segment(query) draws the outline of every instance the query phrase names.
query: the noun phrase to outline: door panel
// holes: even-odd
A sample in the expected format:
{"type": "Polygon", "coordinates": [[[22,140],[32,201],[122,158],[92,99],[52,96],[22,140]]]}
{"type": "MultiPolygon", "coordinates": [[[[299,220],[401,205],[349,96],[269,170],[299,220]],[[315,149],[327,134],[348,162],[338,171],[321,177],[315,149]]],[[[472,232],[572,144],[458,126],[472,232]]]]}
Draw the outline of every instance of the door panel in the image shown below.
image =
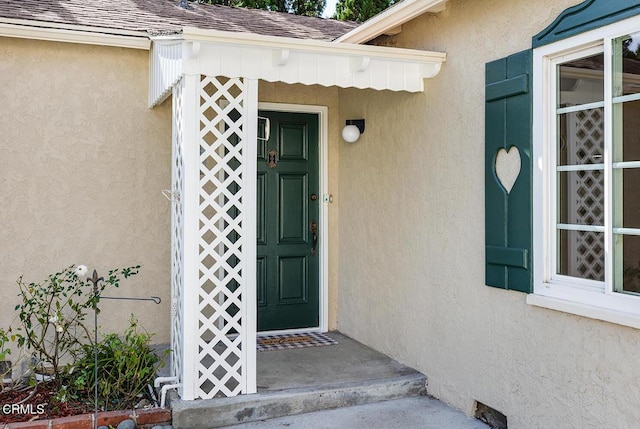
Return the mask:
{"type": "Polygon", "coordinates": [[[319,326],[319,263],[317,253],[312,251],[313,242],[310,227],[312,221],[318,222],[319,199],[311,200],[310,195],[319,193],[318,141],[318,117],[314,114],[307,114],[260,111],[259,116],[269,118],[271,133],[269,141],[258,141],[257,224],[258,232],[257,237],[258,331],[315,327],[319,326]]]}
{"type": "Polygon", "coordinates": [[[279,304],[305,304],[307,301],[307,261],[305,256],[293,256],[289,257],[279,257],[279,304]]]}
{"type": "Polygon", "coordinates": [[[302,244],[307,243],[308,216],[306,212],[307,206],[307,201],[309,193],[306,184],[306,175],[300,174],[281,174],[279,177],[279,197],[278,218],[279,232],[278,243],[294,243],[302,244]]]}
{"type": "Polygon", "coordinates": [[[266,174],[262,172],[258,172],[257,177],[257,217],[256,221],[257,235],[257,241],[258,245],[264,245],[267,243],[266,224],[266,213],[265,206],[267,195],[266,196],[267,188],[267,179],[266,174]]]}
{"type": "Polygon", "coordinates": [[[257,281],[257,300],[258,306],[262,306],[266,305],[266,296],[267,274],[267,264],[266,257],[257,257],[257,273],[256,277],[257,281]]]}
{"type": "Polygon", "coordinates": [[[281,161],[282,160],[306,161],[308,145],[307,138],[308,130],[305,124],[287,124],[281,123],[279,129],[280,135],[278,149],[281,161]]]}

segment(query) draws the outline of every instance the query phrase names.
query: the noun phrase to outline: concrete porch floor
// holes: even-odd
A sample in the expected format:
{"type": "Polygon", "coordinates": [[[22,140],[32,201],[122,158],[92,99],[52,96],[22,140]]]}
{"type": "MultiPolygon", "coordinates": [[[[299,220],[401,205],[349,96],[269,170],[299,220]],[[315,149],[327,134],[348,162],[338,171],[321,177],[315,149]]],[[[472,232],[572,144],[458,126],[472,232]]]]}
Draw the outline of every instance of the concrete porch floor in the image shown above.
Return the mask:
{"type": "Polygon", "coordinates": [[[290,389],[313,388],[321,388],[327,386],[333,386],[337,383],[363,383],[381,379],[392,379],[396,377],[405,377],[416,378],[424,382],[421,387],[426,387],[426,377],[413,369],[401,364],[394,360],[365,346],[358,342],[336,331],[326,334],[337,341],[338,345],[302,348],[278,351],[257,352],[257,380],[258,392],[279,391],[290,389]]]}
{"type": "MultiPolygon", "coordinates": [[[[360,406],[407,398],[415,398],[426,394],[427,379],[424,375],[337,332],[330,332],[329,336],[338,341],[337,345],[257,352],[257,394],[207,400],[181,401],[175,394],[170,398],[173,415],[173,428],[178,429],[205,429],[280,418],[295,419],[299,415],[327,410],[350,408],[356,412],[360,406]]],[[[435,401],[443,407],[455,412],[444,405],[435,401]]]]}

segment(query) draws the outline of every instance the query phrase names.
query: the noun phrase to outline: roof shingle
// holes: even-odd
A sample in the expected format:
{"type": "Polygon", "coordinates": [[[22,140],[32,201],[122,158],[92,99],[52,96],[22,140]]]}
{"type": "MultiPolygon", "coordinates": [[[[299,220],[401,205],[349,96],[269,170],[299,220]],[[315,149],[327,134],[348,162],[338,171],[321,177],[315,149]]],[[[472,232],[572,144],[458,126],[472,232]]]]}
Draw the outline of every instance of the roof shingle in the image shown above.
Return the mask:
{"type": "Polygon", "coordinates": [[[184,26],[227,31],[327,41],[334,40],[357,26],[356,23],[260,10],[238,8],[216,5],[189,3],[189,9],[180,8],[180,0],[0,0],[0,18],[16,19],[132,31],[145,31],[151,34],[179,33],[184,26]]]}

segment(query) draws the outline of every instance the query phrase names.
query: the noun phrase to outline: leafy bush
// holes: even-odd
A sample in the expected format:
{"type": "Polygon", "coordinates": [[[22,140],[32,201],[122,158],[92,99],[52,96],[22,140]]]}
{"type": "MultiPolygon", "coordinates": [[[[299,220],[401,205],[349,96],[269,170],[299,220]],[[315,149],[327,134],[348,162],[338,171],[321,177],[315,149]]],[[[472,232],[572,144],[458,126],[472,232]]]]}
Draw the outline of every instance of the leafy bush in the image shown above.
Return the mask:
{"type": "MultiPolygon", "coordinates": [[[[139,394],[145,391],[147,385],[152,383],[158,369],[164,362],[150,347],[152,335],[138,327],[138,320],[132,315],[130,319],[130,325],[122,336],[113,333],[105,335],[97,344],[98,364],[98,395],[100,406],[103,410],[119,408],[131,408],[140,400],[139,394]]],[[[82,354],[67,371],[67,377],[66,390],[74,397],[85,397],[89,394],[93,395],[95,384],[95,352],[92,345],[85,345],[82,350],[82,354]]]]}
{"type": "Polygon", "coordinates": [[[85,323],[88,313],[96,307],[104,290],[110,287],[118,287],[121,281],[138,273],[140,265],[108,271],[107,276],[95,286],[86,277],[88,270],[86,266],[80,265],[76,266],[72,265],[59,272],[49,275],[47,279],[39,283],[26,283],[21,276],[17,281],[21,303],[15,306],[19,323],[7,329],[0,329],[0,358],[4,359],[12,353],[8,343],[14,343],[24,350],[38,367],[45,368],[52,376],[52,382],[59,387],[60,375],[66,361],[75,359],[86,344],[92,344],[93,330],[88,328],[85,323]]]}

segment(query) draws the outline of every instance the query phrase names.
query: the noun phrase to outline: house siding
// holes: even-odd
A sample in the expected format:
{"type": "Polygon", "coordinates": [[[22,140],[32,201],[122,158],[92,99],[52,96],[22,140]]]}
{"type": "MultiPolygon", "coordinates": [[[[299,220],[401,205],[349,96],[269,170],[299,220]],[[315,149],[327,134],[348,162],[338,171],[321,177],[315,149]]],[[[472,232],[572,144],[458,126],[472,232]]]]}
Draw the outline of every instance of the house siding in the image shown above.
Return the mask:
{"type": "Polygon", "coordinates": [[[496,289],[484,286],[484,64],[531,47],[531,37],[551,23],[559,13],[581,1],[450,0],[444,13],[422,16],[405,25],[398,36],[377,39],[377,44],[448,52],[447,60],[437,78],[426,80],[424,94],[340,90],[340,117],[365,117],[367,130],[356,144],[339,146],[340,202],[338,328],[346,334],[424,372],[429,378],[428,393],[472,415],[476,400],[505,413],[510,429],[558,427],[569,428],[636,427],[640,417],[640,368],[636,362],[640,349],[639,330],[526,305],[524,293],[496,289]]]}
{"type": "Polygon", "coordinates": [[[142,264],[140,274],[122,282],[119,291],[108,291],[108,295],[144,297],[152,295],[161,297],[161,304],[120,301],[102,301],[99,323],[103,330],[122,332],[131,313],[135,314],[144,328],[156,335],[153,342],[169,343],[170,302],[170,202],[161,195],[162,189],[170,188],[171,166],[171,103],[167,102],[152,110],[147,107],[148,77],[148,51],[7,38],[0,38],[0,179],[2,194],[0,253],[0,327],[7,327],[15,317],[14,306],[18,303],[16,280],[22,274],[27,282],[41,282],[49,274],[74,264],[84,264],[105,276],[107,269],[142,264]]]}

